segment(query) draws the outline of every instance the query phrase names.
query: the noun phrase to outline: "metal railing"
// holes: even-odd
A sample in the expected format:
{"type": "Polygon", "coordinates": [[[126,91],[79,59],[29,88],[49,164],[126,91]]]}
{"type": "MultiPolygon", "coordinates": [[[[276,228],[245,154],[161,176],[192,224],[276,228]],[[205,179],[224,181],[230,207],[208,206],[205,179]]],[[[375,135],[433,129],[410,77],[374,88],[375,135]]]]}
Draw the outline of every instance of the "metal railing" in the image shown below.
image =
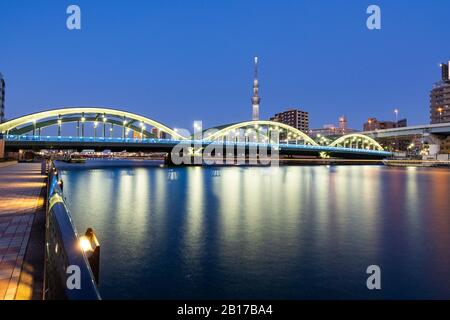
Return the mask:
{"type": "Polygon", "coordinates": [[[44,294],[44,299],[49,300],[55,299],[60,300],[66,299],[71,300],[99,300],[100,296],[95,279],[86,254],[82,247],[79,235],[77,231],[65,202],[62,189],[62,180],[60,180],[59,173],[53,162],[47,162],[46,168],[48,172],[47,201],[45,257],[44,294]]]}
{"type": "Polygon", "coordinates": [[[176,145],[174,144],[201,145],[215,144],[222,145],[230,145],[246,147],[255,146],[267,148],[301,150],[308,150],[322,152],[336,152],[359,153],[378,155],[389,156],[393,154],[387,151],[366,149],[339,147],[321,146],[291,143],[275,143],[242,141],[211,141],[206,139],[200,140],[180,140],[168,139],[146,138],[132,138],[94,137],[50,136],[6,135],[4,140],[11,141],[49,142],[76,142],[87,143],[91,142],[96,143],[124,143],[147,144],[159,144],[176,145]]]}
{"type": "Polygon", "coordinates": [[[56,142],[105,142],[128,143],[166,143],[171,144],[180,142],[185,140],[164,139],[152,138],[128,138],[106,137],[87,137],[65,136],[58,136],[18,135],[4,135],[5,140],[10,141],[17,141],[56,142]]]}

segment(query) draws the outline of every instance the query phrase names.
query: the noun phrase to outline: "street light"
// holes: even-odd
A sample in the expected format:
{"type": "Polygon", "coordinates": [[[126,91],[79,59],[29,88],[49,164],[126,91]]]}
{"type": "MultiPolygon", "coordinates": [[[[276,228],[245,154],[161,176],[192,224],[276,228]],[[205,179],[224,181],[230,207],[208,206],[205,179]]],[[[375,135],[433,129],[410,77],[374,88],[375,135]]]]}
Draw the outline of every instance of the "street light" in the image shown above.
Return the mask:
{"type": "MultiPolygon", "coordinates": [[[[398,117],[399,111],[400,110],[396,109],[394,111],[396,118],[395,128],[396,127],[398,127],[398,117]]],[[[395,149],[398,149],[398,144],[397,135],[395,138],[395,149]]]]}

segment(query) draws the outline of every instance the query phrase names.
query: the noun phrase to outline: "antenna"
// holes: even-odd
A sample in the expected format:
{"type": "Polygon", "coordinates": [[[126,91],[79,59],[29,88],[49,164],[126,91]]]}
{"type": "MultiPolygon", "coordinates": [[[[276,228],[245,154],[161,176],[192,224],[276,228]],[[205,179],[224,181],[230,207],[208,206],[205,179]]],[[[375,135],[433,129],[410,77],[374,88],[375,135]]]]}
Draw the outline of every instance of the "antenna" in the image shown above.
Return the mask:
{"type": "Polygon", "coordinates": [[[253,91],[253,95],[251,100],[252,102],[252,120],[259,120],[259,107],[260,101],[259,92],[258,71],[258,57],[254,56],[254,70],[253,91]]]}

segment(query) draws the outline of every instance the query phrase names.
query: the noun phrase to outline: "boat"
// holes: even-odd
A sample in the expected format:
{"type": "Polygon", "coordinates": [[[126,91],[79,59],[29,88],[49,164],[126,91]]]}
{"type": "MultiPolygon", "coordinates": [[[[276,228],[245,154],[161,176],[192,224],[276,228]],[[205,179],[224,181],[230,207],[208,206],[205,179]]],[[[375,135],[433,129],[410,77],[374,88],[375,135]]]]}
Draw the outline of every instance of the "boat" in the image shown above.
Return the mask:
{"type": "Polygon", "coordinates": [[[391,159],[387,161],[386,159],[382,161],[384,165],[388,166],[401,167],[432,167],[437,165],[438,164],[432,161],[412,160],[401,159],[395,160],[391,159]]]}
{"type": "Polygon", "coordinates": [[[63,161],[67,163],[86,163],[86,158],[80,157],[75,157],[71,155],[60,160],[63,161]]]}
{"type": "Polygon", "coordinates": [[[71,163],[86,163],[86,159],[84,158],[73,158],[71,157],[68,162],[71,163]]]}

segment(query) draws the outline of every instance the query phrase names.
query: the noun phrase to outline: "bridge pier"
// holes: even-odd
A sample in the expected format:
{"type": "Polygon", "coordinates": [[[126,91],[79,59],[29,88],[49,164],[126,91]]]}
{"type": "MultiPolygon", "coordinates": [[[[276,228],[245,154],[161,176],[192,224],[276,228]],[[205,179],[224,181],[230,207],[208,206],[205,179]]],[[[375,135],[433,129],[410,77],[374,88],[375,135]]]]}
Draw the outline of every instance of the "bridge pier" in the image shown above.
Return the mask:
{"type": "Polygon", "coordinates": [[[429,146],[429,156],[433,156],[433,157],[437,156],[440,152],[441,140],[437,135],[429,133],[424,133],[423,137],[424,135],[423,141],[424,141],[428,142],[429,146]]]}

